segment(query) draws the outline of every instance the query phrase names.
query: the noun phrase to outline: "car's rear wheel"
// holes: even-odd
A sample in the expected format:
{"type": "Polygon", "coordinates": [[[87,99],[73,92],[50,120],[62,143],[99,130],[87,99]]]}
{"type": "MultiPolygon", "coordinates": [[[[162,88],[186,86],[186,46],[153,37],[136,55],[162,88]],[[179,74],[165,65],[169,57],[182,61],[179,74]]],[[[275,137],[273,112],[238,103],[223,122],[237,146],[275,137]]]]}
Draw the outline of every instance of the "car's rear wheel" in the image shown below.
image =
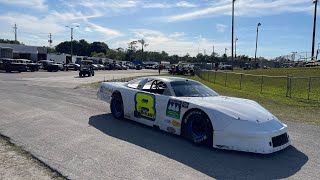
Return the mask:
{"type": "Polygon", "coordinates": [[[123,119],[124,117],[124,113],[123,102],[121,94],[117,93],[112,95],[112,98],[110,106],[111,111],[114,117],[118,119],[123,119]]]}
{"type": "Polygon", "coordinates": [[[212,124],[210,120],[206,114],[202,111],[198,110],[193,110],[186,115],[183,120],[183,126],[182,135],[184,136],[195,144],[198,145],[207,145],[211,147],[213,143],[213,129],[212,124]]]}

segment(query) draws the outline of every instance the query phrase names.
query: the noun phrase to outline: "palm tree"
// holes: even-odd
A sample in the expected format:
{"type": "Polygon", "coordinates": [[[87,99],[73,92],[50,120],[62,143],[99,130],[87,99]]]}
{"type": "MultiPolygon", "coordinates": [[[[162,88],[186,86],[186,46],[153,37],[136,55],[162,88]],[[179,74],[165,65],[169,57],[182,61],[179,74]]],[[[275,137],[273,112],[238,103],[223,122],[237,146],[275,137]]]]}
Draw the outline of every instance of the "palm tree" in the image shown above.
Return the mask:
{"type": "Polygon", "coordinates": [[[146,47],[150,44],[146,44],[145,40],[143,39],[137,41],[141,44],[142,48],[142,54],[144,51],[144,47],[146,47]]]}

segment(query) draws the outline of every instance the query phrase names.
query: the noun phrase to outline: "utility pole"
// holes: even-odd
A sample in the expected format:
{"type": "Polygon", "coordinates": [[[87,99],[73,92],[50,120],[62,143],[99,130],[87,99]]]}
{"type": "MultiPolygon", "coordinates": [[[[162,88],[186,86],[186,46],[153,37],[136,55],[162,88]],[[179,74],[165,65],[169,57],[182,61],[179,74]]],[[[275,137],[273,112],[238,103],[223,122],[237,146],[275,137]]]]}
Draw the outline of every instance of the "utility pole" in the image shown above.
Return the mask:
{"type": "Polygon", "coordinates": [[[17,43],[17,25],[15,23],[14,25],[13,29],[14,27],[15,39],[15,43],[17,43]]]}
{"type": "Polygon", "coordinates": [[[49,37],[49,41],[48,39],[49,45],[49,47],[52,47],[52,34],[50,32],[49,37]]]}
{"type": "Polygon", "coordinates": [[[257,63],[256,65],[257,61],[256,63],[257,56],[256,58],[257,54],[258,41],[259,27],[260,25],[261,27],[261,23],[258,23],[257,25],[256,38],[256,43],[255,56],[255,66],[257,69],[257,63]]]}
{"type": "Polygon", "coordinates": [[[316,26],[317,10],[317,6],[318,0],[314,0],[313,3],[315,4],[314,13],[314,21],[313,30],[312,45],[312,49],[311,60],[314,60],[314,52],[315,40],[316,30],[316,26]]]}
{"type": "Polygon", "coordinates": [[[231,67],[233,71],[233,66],[234,56],[233,52],[234,44],[233,45],[234,41],[234,4],[236,0],[232,0],[232,38],[231,42],[232,40],[232,45],[231,50],[232,48],[231,53],[232,58],[231,67]]]}
{"type": "MultiPolygon", "coordinates": [[[[70,41],[71,47],[71,51],[70,49],[71,55],[71,61],[72,63],[73,49],[73,31],[75,27],[80,27],[78,25],[74,27],[72,26],[65,26],[71,29],[71,43],[70,41]]],[[[68,64],[67,59],[66,60],[66,64],[68,64]]]]}
{"type": "Polygon", "coordinates": [[[213,53],[212,53],[214,57],[215,50],[214,52],[214,44],[213,46],[213,53]]]}
{"type": "Polygon", "coordinates": [[[235,60],[237,57],[237,50],[236,52],[237,47],[236,42],[237,44],[238,38],[236,38],[235,41],[235,60]]]}

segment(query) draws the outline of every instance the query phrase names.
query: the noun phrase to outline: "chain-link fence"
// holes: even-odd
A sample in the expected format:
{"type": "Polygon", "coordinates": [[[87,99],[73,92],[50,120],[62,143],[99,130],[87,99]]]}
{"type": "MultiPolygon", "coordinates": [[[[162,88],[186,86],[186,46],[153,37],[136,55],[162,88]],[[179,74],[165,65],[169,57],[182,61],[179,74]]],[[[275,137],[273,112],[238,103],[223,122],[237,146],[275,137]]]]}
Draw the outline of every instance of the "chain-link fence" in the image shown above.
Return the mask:
{"type": "Polygon", "coordinates": [[[312,100],[320,100],[320,77],[305,77],[283,76],[277,76],[257,75],[238,73],[231,72],[209,71],[198,71],[197,74],[200,78],[206,81],[216,84],[223,85],[223,86],[246,91],[265,93],[274,94],[297,98],[312,100]]]}

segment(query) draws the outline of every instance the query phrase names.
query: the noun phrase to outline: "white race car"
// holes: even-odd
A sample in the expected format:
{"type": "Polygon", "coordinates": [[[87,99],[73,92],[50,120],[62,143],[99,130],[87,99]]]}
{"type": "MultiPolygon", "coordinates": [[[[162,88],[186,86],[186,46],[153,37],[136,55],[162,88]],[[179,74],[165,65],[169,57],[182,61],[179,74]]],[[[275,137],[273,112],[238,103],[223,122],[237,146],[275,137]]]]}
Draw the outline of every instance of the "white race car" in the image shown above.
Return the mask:
{"type": "Polygon", "coordinates": [[[111,111],[115,118],[121,119],[125,118],[175,134],[184,136],[196,144],[204,144],[216,148],[266,154],[275,152],[284,149],[290,145],[290,140],[287,131],[287,126],[281,122],[273,115],[255,101],[244,99],[231,97],[221,96],[211,89],[204,85],[196,81],[183,78],[169,77],[157,77],[145,77],[136,79],[129,82],[122,83],[116,82],[102,82],[97,94],[98,98],[109,103],[111,111]]]}

